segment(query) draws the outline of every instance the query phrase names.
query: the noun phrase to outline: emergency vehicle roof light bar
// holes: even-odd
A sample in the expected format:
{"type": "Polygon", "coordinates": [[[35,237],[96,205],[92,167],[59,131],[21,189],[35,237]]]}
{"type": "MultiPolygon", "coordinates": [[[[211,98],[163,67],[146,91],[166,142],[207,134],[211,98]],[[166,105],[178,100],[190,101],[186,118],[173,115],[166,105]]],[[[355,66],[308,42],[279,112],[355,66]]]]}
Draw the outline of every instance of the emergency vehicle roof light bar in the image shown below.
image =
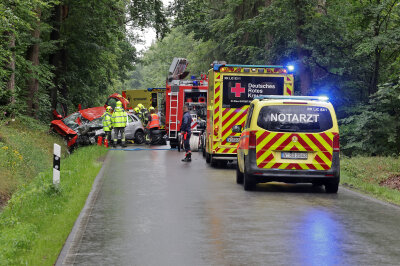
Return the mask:
{"type": "Polygon", "coordinates": [[[273,99],[293,100],[309,100],[324,101],[328,102],[329,100],[329,98],[325,96],[290,96],[272,95],[268,95],[264,96],[261,96],[254,99],[264,100],[273,99]]]}
{"type": "Polygon", "coordinates": [[[285,68],[284,66],[280,65],[246,65],[228,64],[214,64],[213,66],[213,70],[215,71],[219,71],[221,67],[232,67],[249,68],[285,68]]]}
{"type": "Polygon", "coordinates": [[[166,88],[160,88],[162,87],[158,88],[148,88],[146,89],[150,92],[154,90],[166,90],[166,88]]]}

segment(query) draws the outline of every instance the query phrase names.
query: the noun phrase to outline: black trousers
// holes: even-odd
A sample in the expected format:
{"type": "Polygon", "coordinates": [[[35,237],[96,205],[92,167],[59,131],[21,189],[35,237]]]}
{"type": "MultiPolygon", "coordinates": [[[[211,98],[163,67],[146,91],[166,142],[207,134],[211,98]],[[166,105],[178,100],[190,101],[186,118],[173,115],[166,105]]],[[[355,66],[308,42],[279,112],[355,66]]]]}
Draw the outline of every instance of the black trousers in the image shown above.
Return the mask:
{"type": "Polygon", "coordinates": [[[109,143],[110,145],[112,141],[111,138],[111,131],[105,131],[105,139],[107,139],[109,143]]]}
{"type": "Polygon", "coordinates": [[[190,141],[191,133],[184,133],[184,138],[186,135],[186,138],[184,140],[184,146],[186,153],[190,151],[190,141]]]}

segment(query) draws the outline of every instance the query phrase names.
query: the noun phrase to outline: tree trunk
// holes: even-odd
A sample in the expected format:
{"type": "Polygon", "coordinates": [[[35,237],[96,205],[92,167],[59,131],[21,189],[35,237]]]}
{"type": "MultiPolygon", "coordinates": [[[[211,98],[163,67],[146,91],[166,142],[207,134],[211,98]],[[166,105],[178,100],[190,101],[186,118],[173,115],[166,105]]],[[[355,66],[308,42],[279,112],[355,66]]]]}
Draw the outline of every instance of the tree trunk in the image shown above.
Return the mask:
{"type": "MultiPolygon", "coordinates": [[[[37,116],[39,108],[38,103],[38,98],[39,82],[37,78],[31,77],[27,83],[27,114],[33,117],[38,118],[37,116]]],[[[37,67],[39,64],[39,50],[40,26],[41,10],[37,10],[36,15],[38,19],[36,26],[32,33],[32,35],[34,42],[31,46],[28,47],[27,54],[27,58],[31,63],[33,67],[37,67]]],[[[33,75],[34,71],[30,70],[29,69],[28,74],[33,75]]]]}
{"type": "Polygon", "coordinates": [[[11,91],[11,97],[9,102],[12,104],[16,103],[15,102],[15,94],[14,96],[15,90],[15,37],[14,33],[7,33],[6,35],[10,36],[9,37],[9,48],[11,52],[11,57],[10,55],[9,61],[6,67],[11,73],[9,80],[7,82],[6,89],[10,91],[11,91]]]}
{"type": "MultiPolygon", "coordinates": [[[[56,109],[59,102],[58,95],[58,91],[61,90],[63,97],[67,96],[67,88],[66,84],[62,84],[61,78],[65,69],[66,62],[65,51],[62,47],[60,43],[61,36],[60,33],[62,24],[68,14],[68,6],[60,4],[54,7],[53,13],[51,18],[53,29],[50,35],[50,40],[55,41],[58,49],[54,53],[50,55],[49,62],[55,68],[53,82],[54,86],[50,90],[50,95],[52,110],[56,109]]],[[[67,106],[63,105],[65,113],[68,114],[67,106]]]]}
{"type": "Polygon", "coordinates": [[[309,56],[309,52],[305,49],[303,47],[305,43],[305,38],[304,33],[302,28],[305,24],[305,15],[302,9],[305,5],[304,1],[300,0],[295,0],[294,3],[295,7],[296,19],[296,29],[297,49],[297,53],[299,65],[300,86],[301,95],[308,95],[310,89],[312,84],[312,73],[310,68],[306,60],[309,56]]]}
{"type": "MultiPolygon", "coordinates": [[[[57,98],[59,74],[60,63],[59,54],[60,47],[60,43],[56,43],[56,45],[58,49],[54,53],[50,55],[49,59],[49,63],[54,67],[54,77],[53,82],[54,86],[50,89],[50,92],[51,106],[53,110],[56,109],[58,100],[57,98]]],[[[62,10],[61,5],[55,5],[54,8],[53,13],[51,18],[53,30],[50,34],[50,40],[53,41],[58,42],[60,39],[60,32],[62,16],[62,10]]]]}

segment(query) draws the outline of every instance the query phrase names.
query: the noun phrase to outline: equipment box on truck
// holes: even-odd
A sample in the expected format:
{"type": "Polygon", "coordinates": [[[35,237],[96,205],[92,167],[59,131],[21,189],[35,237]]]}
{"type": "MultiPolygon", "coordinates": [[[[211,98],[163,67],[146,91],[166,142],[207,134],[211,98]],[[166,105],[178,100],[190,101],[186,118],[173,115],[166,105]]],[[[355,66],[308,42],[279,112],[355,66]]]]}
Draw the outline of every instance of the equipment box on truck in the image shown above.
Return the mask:
{"type": "Polygon", "coordinates": [[[292,95],[294,82],[293,74],[289,71],[287,67],[279,66],[245,65],[214,64],[208,75],[209,79],[207,106],[207,126],[204,143],[205,147],[203,155],[206,157],[206,161],[214,166],[219,161],[225,163],[230,160],[236,160],[237,148],[240,134],[232,132],[233,125],[244,125],[248,109],[251,101],[255,98],[267,95],[292,95]]]}

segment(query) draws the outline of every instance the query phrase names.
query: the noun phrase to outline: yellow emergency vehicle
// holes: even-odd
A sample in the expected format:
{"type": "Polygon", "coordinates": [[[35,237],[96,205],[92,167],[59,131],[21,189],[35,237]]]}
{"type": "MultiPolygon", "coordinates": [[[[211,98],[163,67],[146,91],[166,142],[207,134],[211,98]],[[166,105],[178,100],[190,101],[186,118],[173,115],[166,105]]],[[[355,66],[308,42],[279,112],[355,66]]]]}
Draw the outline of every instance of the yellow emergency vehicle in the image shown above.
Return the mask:
{"type": "Polygon", "coordinates": [[[266,95],[292,95],[294,79],[290,68],[281,66],[245,65],[237,65],[221,64],[215,63],[212,69],[208,72],[209,78],[207,100],[207,128],[202,140],[203,146],[203,154],[206,158],[206,162],[215,165],[219,162],[224,164],[230,160],[236,160],[237,148],[240,134],[231,131],[234,125],[244,125],[245,120],[250,102],[255,98],[266,95]]]}
{"type": "Polygon", "coordinates": [[[290,183],[312,183],[316,185],[324,185],[327,193],[337,193],[340,179],[339,144],[339,132],[336,115],[333,107],[326,97],[288,96],[266,96],[252,101],[244,128],[240,124],[233,127],[233,132],[241,132],[237,156],[238,160],[236,178],[237,183],[243,183],[245,190],[253,190],[257,183],[274,181],[290,183]]]}
{"type": "Polygon", "coordinates": [[[128,109],[132,109],[136,107],[139,103],[144,105],[146,109],[149,109],[151,106],[155,108],[160,112],[165,113],[165,98],[166,88],[150,88],[143,90],[126,90],[122,91],[122,96],[129,100],[128,109]]]}

